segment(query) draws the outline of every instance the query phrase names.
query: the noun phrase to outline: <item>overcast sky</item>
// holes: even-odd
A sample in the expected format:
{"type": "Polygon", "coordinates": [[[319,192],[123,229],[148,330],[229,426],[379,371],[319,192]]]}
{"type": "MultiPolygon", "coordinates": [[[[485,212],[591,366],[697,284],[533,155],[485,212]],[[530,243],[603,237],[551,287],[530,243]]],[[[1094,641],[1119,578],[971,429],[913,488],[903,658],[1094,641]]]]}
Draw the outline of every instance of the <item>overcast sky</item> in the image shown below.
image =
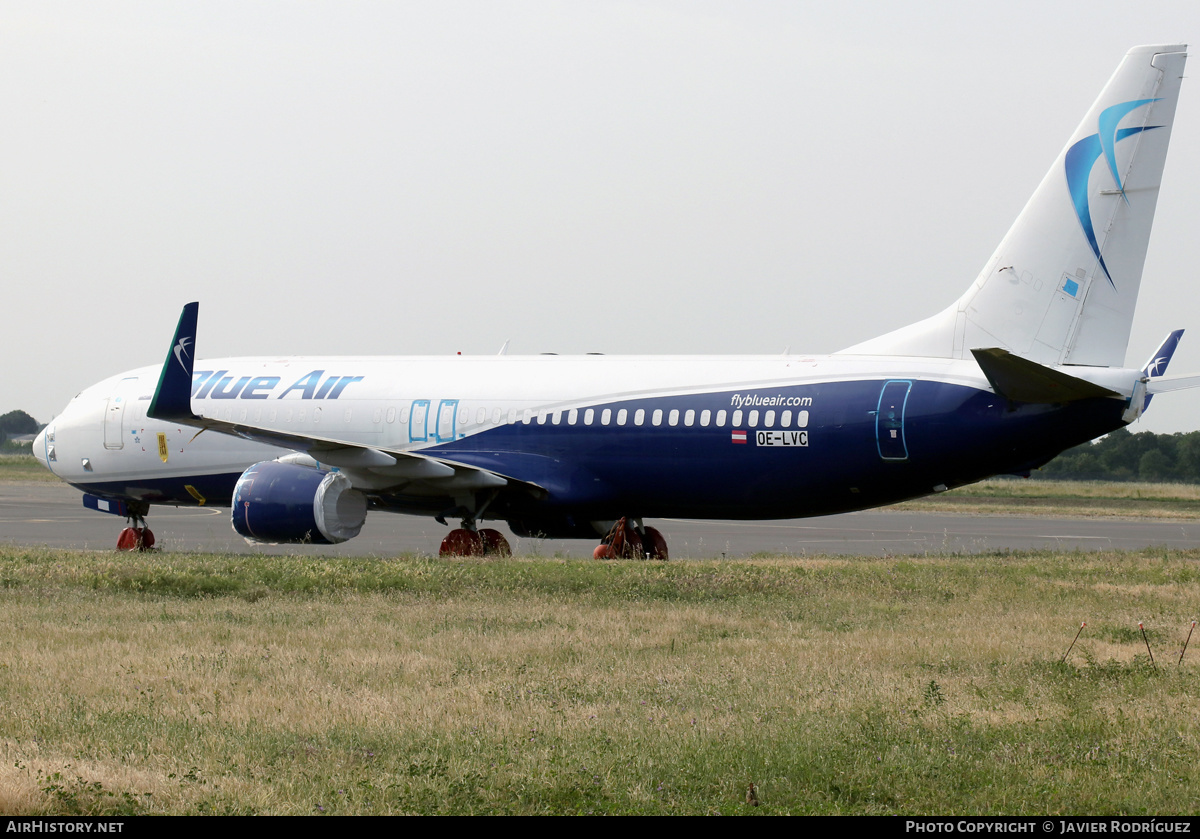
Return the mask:
{"type": "MultiPolygon", "coordinates": [[[[886,2],[329,2],[0,2],[0,271],[3,277],[0,413],[19,407],[48,422],[79,389],[119,371],[163,360],[182,304],[200,300],[200,355],[495,353],[507,339],[512,353],[726,353],[831,352],[929,315],[954,301],[971,283],[1127,49],[1135,44],[1200,42],[1200,2],[886,2]]],[[[1188,328],[1171,373],[1200,373],[1200,204],[1200,83],[1184,81],[1127,363],[1140,365],[1172,327],[1188,328]]],[[[1135,430],[1200,430],[1200,391],[1161,396],[1135,430]]]]}

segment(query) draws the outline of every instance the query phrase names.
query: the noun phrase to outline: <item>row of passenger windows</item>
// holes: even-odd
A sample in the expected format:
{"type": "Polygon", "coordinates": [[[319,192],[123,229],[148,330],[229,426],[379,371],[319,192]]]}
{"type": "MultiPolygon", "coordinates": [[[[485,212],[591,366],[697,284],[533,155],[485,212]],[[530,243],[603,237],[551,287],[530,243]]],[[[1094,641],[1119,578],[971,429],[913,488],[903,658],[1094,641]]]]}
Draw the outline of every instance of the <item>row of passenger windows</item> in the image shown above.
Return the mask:
{"type": "MultiPolygon", "coordinates": [[[[650,426],[676,426],[725,427],[728,422],[732,426],[758,427],[760,423],[766,428],[791,428],[794,420],[796,428],[807,428],[810,413],[806,410],[760,411],[756,409],[748,412],[719,410],[714,413],[710,410],[669,410],[655,409],[649,415],[650,426]]],[[[543,411],[495,408],[490,411],[481,406],[475,410],[475,425],[484,425],[490,420],[492,425],[524,423],[533,424],[604,426],[626,426],[631,418],[628,409],[604,409],[598,412],[594,409],[559,411],[543,411]]],[[[412,419],[423,426],[428,421],[440,420],[443,425],[455,416],[436,405],[425,405],[412,419]]],[[[399,408],[389,407],[384,414],[382,407],[375,410],[373,421],[409,423],[409,406],[399,408]]],[[[262,409],[255,410],[252,419],[244,407],[240,412],[240,417],[235,420],[233,408],[227,408],[219,417],[228,421],[248,421],[260,422],[264,419],[262,409]]],[[[457,423],[460,429],[469,423],[472,414],[468,407],[459,407],[457,414],[457,423]]],[[[647,413],[645,409],[638,409],[632,413],[632,426],[646,425],[647,413]]],[[[279,421],[290,424],[293,420],[293,410],[289,407],[278,416],[279,421]]],[[[312,421],[319,424],[322,412],[319,406],[312,410],[312,421]]],[[[295,416],[297,422],[306,422],[306,409],[299,408],[295,416]]],[[[277,422],[276,410],[271,408],[266,418],[269,423],[277,422]]],[[[352,412],[348,406],[344,411],[344,422],[351,422],[352,412]]]]}
{"type": "MultiPolygon", "coordinates": [[[[649,416],[651,426],[669,425],[691,427],[695,425],[725,427],[728,419],[731,426],[739,426],[758,427],[760,419],[764,428],[774,427],[791,428],[794,419],[796,428],[807,428],[809,413],[806,409],[794,413],[791,409],[780,412],[752,410],[747,413],[739,409],[732,411],[732,417],[726,410],[710,411],[689,409],[685,411],[654,409],[649,416]]],[[[544,411],[493,408],[489,418],[493,425],[522,423],[526,424],[577,425],[591,426],[597,424],[604,426],[613,425],[626,426],[630,419],[630,412],[623,408],[616,411],[606,408],[598,412],[594,409],[559,411],[544,411]]],[[[408,423],[409,407],[398,409],[393,407],[386,410],[386,422],[408,423]]],[[[644,426],[648,417],[645,409],[638,409],[632,413],[632,425],[644,426]]],[[[488,408],[480,407],[475,410],[475,425],[485,425],[489,419],[488,408]]],[[[461,407],[457,419],[459,427],[466,426],[470,420],[470,408],[461,407]]],[[[382,409],[377,409],[373,421],[380,422],[382,415],[382,409]]],[[[427,410],[431,415],[436,409],[431,406],[427,410]]]]}

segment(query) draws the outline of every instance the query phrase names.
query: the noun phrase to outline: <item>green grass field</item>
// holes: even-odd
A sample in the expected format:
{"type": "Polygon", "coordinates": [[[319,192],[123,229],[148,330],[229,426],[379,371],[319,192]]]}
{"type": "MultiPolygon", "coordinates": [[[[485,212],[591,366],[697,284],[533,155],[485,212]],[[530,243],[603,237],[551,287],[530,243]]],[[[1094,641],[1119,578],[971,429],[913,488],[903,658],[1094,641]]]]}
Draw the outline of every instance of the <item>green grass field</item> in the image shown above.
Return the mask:
{"type": "Polygon", "coordinates": [[[1195,714],[1200,648],[1175,664],[1200,597],[1200,552],[985,554],[914,559],[796,558],[667,563],[539,560],[333,559],[62,552],[0,547],[0,813],[743,813],[1170,814],[1200,810],[1200,731],[1195,714]],[[1089,624],[1065,664],[1059,661],[1084,620],[1089,624]],[[1144,621],[1157,663],[1151,665],[1137,622],[1144,621]],[[751,781],[763,806],[744,803],[751,781]]]}
{"type": "Polygon", "coordinates": [[[0,454],[0,481],[60,482],[58,478],[51,473],[31,455],[21,454],[0,454]]]}

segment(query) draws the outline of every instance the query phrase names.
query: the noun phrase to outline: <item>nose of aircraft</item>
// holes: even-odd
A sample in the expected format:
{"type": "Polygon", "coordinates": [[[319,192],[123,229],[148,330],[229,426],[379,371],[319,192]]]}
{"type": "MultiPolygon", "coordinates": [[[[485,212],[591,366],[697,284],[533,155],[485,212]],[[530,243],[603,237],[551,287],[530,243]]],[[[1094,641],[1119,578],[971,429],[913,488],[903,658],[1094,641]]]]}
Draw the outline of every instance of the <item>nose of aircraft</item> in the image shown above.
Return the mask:
{"type": "Polygon", "coordinates": [[[47,425],[47,428],[41,430],[36,436],[32,445],[32,452],[36,459],[44,466],[49,469],[50,467],[47,458],[47,430],[51,427],[47,425]]]}

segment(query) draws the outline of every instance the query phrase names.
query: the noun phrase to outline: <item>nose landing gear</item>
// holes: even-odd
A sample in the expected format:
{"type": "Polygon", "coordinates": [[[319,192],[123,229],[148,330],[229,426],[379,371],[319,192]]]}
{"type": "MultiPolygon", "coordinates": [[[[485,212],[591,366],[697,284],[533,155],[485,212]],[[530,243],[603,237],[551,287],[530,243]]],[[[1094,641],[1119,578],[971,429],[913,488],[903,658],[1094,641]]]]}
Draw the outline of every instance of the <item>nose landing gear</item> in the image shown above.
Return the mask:
{"type": "Polygon", "coordinates": [[[120,533],[116,547],[120,551],[144,551],[153,550],[155,543],[155,537],[153,533],[146,525],[144,516],[140,513],[131,510],[127,518],[127,527],[120,533]]]}

